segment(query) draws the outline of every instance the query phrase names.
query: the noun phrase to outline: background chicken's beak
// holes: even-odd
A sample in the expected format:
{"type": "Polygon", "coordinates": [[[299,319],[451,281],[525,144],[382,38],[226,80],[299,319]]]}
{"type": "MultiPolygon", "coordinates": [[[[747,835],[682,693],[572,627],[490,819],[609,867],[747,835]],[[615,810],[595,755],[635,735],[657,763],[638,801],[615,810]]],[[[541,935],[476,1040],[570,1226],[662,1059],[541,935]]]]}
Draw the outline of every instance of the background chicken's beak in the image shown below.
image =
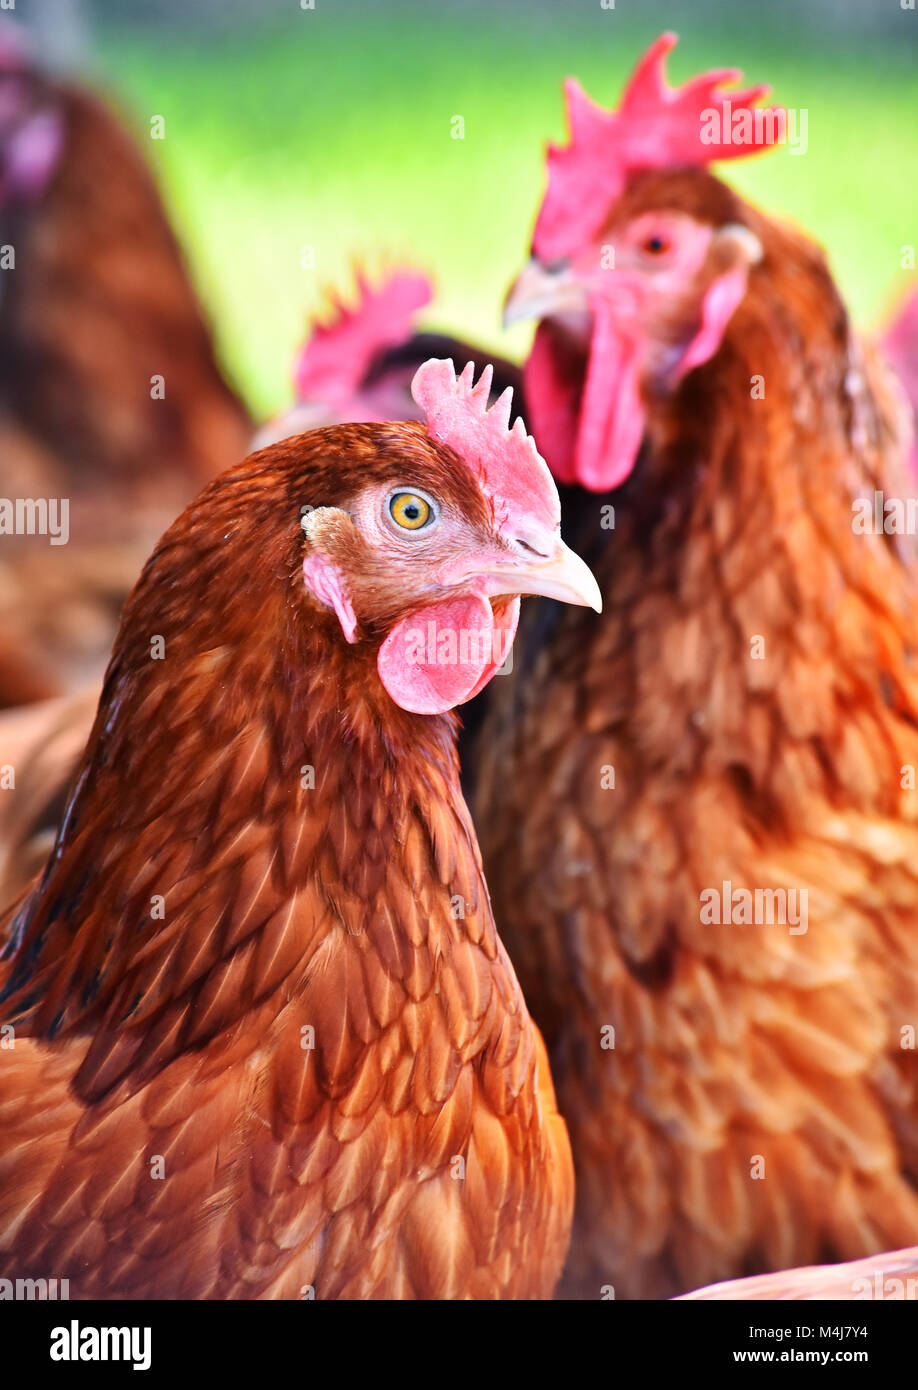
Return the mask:
{"type": "Polygon", "coordinates": [[[527,556],[519,561],[490,571],[485,575],[493,592],[492,596],[515,594],[544,596],[575,605],[590,607],[600,613],[602,609],[602,597],[594,576],[583,560],[559,539],[555,552],[549,557],[527,556]]]}
{"type": "Polygon", "coordinates": [[[504,329],[525,319],[550,317],[566,312],[583,310],[588,306],[584,284],[572,272],[566,261],[549,269],[536,259],[530,259],[510,290],[504,303],[503,322],[504,329]]]}

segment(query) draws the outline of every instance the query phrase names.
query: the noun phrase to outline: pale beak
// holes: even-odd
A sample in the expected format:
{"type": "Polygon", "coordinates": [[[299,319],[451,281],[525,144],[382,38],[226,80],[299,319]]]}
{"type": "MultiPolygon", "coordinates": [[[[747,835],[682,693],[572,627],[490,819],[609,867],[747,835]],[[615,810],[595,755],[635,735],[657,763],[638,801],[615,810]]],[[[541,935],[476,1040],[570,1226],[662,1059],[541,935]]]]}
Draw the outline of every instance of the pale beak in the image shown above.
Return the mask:
{"type": "Polygon", "coordinates": [[[578,606],[589,607],[600,613],[602,609],[602,596],[595,578],[585,562],[559,539],[552,555],[543,558],[536,554],[528,554],[480,574],[488,583],[488,592],[491,597],[510,595],[540,595],[578,606]]]}
{"type": "Polygon", "coordinates": [[[504,306],[503,317],[504,328],[526,319],[554,317],[567,313],[582,313],[587,307],[587,292],[583,282],[570,269],[565,261],[549,269],[536,259],[530,259],[508,293],[504,306]]]}

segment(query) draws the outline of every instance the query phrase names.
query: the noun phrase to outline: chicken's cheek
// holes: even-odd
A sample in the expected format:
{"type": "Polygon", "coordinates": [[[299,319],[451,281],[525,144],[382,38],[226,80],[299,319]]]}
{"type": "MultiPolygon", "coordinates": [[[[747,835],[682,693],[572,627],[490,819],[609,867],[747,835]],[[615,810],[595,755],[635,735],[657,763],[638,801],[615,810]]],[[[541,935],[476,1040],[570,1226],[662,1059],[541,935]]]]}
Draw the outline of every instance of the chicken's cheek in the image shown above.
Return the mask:
{"type": "Polygon", "coordinates": [[[377,660],[379,675],[389,695],[403,710],[428,715],[443,713],[474,696],[504,663],[515,633],[519,609],[518,598],[506,606],[496,621],[489,599],[477,594],[467,594],[429,605],[401,621],[390,631],[380,648],[377,660]]]}

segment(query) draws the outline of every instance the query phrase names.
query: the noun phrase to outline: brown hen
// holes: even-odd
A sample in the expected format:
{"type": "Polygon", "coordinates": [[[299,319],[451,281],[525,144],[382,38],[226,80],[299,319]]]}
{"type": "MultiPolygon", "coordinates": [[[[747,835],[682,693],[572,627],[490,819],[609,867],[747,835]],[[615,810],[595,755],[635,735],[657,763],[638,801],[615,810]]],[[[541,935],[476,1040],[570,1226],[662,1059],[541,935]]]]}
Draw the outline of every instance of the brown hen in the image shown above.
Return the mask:
{"type": "MultiPolygon", "coordinates": [[[[899,399],[859,345],[822,253],[809,239],[757,212],[706,171],[699,107],[722,108],[717,76],[668,92],[659,74],[668,36],[644,60],[616,116],[571,93],[573,144],[550,155],[551,171],[531,264],[510,302],[543,316],[526,373],[528,419],[552,468],[573,485],[562,494],[568,535],[594,567],[604,596],[603,617],[531,605],[520,628],[513,679],[496,683],[470,774],[478,784],[472,804],[498,920],[548,1050],[575,1157],[579,1195],[565,1292],[594,1299],[611,1283],[621,1296],[663,1296],[742,1274],[857,1256],[918,1241],[918,932],[918,693],[915,543],[899,524],[874,525],[876,495],[906,496],[899,399]],[[564,198],[580,187],[566,222],[564,198]]],[[[731,94],[735,114],[755,101],[731,94]]]]}
{"type": "Polygon", "coordinates": [[[495,930],[472,826],[459,790],[451,706],[481,687],[502,664],[503,646],[465,642],[513,633],[521,591],[597,602],[590,571],[560,543],[557,491],[522,430],[507,431],[508,399],[486,413],[488,373],[475,389],[443,362],[420,368],[414,390],[429,422],[320,429],[258,453],[208,487],[164,536],[126,606],[96,721],[62,828],[42,879],[7,921],[1,1019],[15,1029],[15,1045],[0,1052],[0,1269],[11,1278],[47,1269],[71,1280],[71,1297],[274,1298],[548,1298],[565,1257],[573,1199],[569,1143],[555,1104],[544,1048],[495,930]]]}

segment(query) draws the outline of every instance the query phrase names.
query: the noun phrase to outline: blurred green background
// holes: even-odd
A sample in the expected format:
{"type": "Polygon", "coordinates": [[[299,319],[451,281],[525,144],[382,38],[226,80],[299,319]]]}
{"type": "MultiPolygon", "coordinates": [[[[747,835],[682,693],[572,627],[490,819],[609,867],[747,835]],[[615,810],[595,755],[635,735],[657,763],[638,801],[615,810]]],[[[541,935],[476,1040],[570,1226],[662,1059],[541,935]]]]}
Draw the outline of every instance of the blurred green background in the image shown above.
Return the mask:
{"type": "Polygon", "coordinates": [[[809,111],[809,149],[800,157],[782,149],[723,167],[727,178],[758,205],[798,222],[829,249],[838,278],[859,323],[870,328],[912,277],[900,267],[900,247],[918,242],[918,17],[895,1],[799,0],[773,4],[623,0],[607,10],[600,1],[443,0],[437,5],[407,1],[317,0],[312,10],[293,0],[121,4],[21,0],[17,10],[66,65],[75,60],[127,112],[149,153],[205,301],[213,315],[224,360],[259,416],[288,403],[293,353],[327,286],[350,287],[355,256],[371,268],[402,260],[433,272],[439,295],[426,320],[520,357],[531,333],[523,326],[504,334],[499,323],[502,294],[524,258],[543,183],[544,141],[563,136],[560,79],[574,73],[594,98],[612,105],[639,53],[666,27],[681,34],[668,70],[674,83],[710,67],[741,66],[748,81],[769,81],[778,102],[809,111]],[[150,140],[150,117],[165,117],[166,139],[150,140]],[[465,117],[465,140],[449,136],[454,115],[465,117]],[[305,245],[315,247],[315,268],[300,263],[305,245]]]}

